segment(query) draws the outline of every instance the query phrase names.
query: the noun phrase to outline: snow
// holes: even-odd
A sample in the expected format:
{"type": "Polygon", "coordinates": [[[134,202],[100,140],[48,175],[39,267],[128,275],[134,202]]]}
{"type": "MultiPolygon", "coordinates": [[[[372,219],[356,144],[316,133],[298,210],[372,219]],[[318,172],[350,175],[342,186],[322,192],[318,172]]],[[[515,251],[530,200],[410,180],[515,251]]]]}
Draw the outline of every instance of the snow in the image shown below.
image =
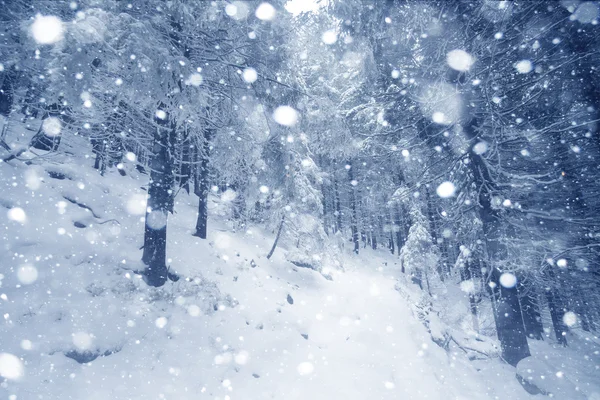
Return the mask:
{"type": "Polygon", "coordinates": [[[33,283],[37,280],[38,276],[38,271],[36,267],[32,265],[26,264],[19,267],[17,271],[17,277],[20,283],[25,285],[29,285],[33,283]]]}
{"type": "Polygon", "coordinates": [[[256,9],[255,14],[258,19],[266,21],[270,21],[274,19],[276,15],[276,11],[274,7],[269,3],[265,2],[262,2],[256,9]]]}
{"type": "Polygon", "coordinates": [[[332,30],[328,30],[323,33],[321,38],[323,43],[327,45],[331,45],[337,42],[337,34],[336,32],[333,28],[332,30]]]}
{"type": "Polygon", "coordinates": [[[225,10],[226,14],[236,20],[241,20],[246,19],[250,11],[249,7],[247,3],[243,1],[235,1],[226,5],[225,10]]]}
{"type": "Polygon", "coordinates": [[[165,120],[167,117],[167,113],[163,110],[156,110],[155,115],[155,117],[161,120],[165,120]]]}
{"type": "Polygon", "coordinates": [[[600,8],[597,2],[587,1],[580,3],[579,5],[571,17],[581,23],[588,24],[592,23],[597,20],[600,12],[600,8]]]}
{"type": "Polygon", "coordinates": [[[134,215],[141,215],[145,214],[146,210],[146,195],[139,193],[134,193],[127,199],[126,204],[126,209],[129,214],[134,215]]]}
{"type": "Polygon", "coordinates": [[[449,181],[445,181],[438,186],[436,190],[437,195],[441,198],[449,198],[454,196],[455,194],[456,189],[454,184],[453,183],[449,181]]]}
{"type": "Polygon", "coordinates": [[[567,311],[563,316],[563,321],[568,327],[572,327],[576,324],[578,319],[576,314],[570,311],[567,311]]]}
{"type": "Polygon", "coordinates": [[[488,149],[488,144],[485,142],[482,141],[477,143],[473,146],[473,152],[478,155],[481,155],[485,153],[488,149]]]}
{"type": "Polygon", "coordinates": [[[515,67],[520,74],[526,74],[532,71],[533,69],[533,65],[531,61],[529,60],[521,60],[515,64],[515,67]]]}
{"type": "Polygon", "coordinates": [[[298,121],[299,116],[297,111],[293,108],[289,106],[280,106],[275,109],[273,115],[273,119],[279,124],[285,126],[294,126],[298,121]]]}
{"type": "Polygon", "coordinates": [[[12,380],[18,380],[23,377],[24,373],[24,366],[22,361],[16,356],[12,354],[6,353],[0,353],[0,376],[12,380]]]}
{"type": "MultiPolygon", "coordinates": [[[[203,82],[203,78],[201,74],[197,73],[191,73],[184,83],[187,85],[195,86],[196,87],[200,86],[203,82]]],[[[160,118],[163,119],[165,118],[160,118]]]]}
{"type": "Polygon", "coordinates": [[[507,288],[512,288],[516,286],[517,282],[517,278],[514,274],[507,272],[503,273],[502,273],[499,279],[500,284],[504,287],[507,288]]]}
{"type": "Polygon", "coordinates": [[[257,80],[258,76],[257,71],[253,68],[247,68],[243,70],[242,76],[243,80],[248,83],[253,83],[257,80]]]}
{"type": "Polygon", "coordinates": [[[7,216],[9,220],[15,221],[23,224],[24,223],[26,222],[27,218],[25,211],[22,208],[18,207],[13,207],[7,212],[7,216]]]}
{"type": "Polygon", "coordinates": [[[447,55],[447,63],[451,68],[461,72],[465,72],[470,70],[475,61],[472,55],[463,50],[457,49],[450,51],[447,55]]]}
{"type": "MultiPolygon", "coordinates": [[[[25,253],[24,260],[40,254],[38,280],[25,287],[15,287],[16,277],[5,276],[2,288],[10,302],[4,301],[5,312],[15,316],[38,310],[26,318],[4,325],[0,330],[3,351],[10,353],[1,369],[3,376],[22,376],[21,383],[0,388],[0,396],[26,398],[28,392],[44,393],[46,399],[72,398],[153,398],[160,394],[184,399],[203,390],[212,397],[241,396],[246,393],[293,398],[456,398],[467,392],[476,398],[524,399],[527,395],[516,382],[503,388],[490,388],[486,381],[497,375],[511,376],[499,366],[478,371],[460,356],[451,357],[431,341],[428,331],[412,314],[410,306],[394,289],[401,275],[395,257],[366,249],[360,256],[345,255],[343,270],[330,266],[331,281],[316,271],[296,267],[286,261],[286,247],[279,248],[270,261],[265,258],[274,237],[257,226],[235,233],[225,221],[219,219],[220,208],[227,204],[217,195],[210,200],[209,241],[202,241],[189,233],[198,206],[193,196],[181,195],[177,197],[177,213],[169,216],[169,265],[186,278],[161,289],[150,289],[132,272],[140,268],[139,242],[143,236],[143,222],[126,207],[129,199],[145,200],[135,179],[110,172],[103,178],[85,162],[52,166],[71,178],[59,181],[45,176],[37,193],[42,200],[30,211],[30,220],[43,216],[46,225],[67,227],[67,234],[59,237],[25,224],[17,235],[37,244],[31,247],[20,239],[10,239],[10,252],[1,255],[3,264],[12,259],[14,252],[25,253]],[[108,353],[84,365],[64,356],[71,350],[108,353]],[[70,202],[56,208],[57,199],[76,190],[79,202],[92,208],[99,218],[70,202]],[[98,235],[93,247],[87,244],[86,230],[98,235]],[[87,229],[73,229],[71,221],[86,221],[87,229]],[[19,370],[18,356],[27,361],[26,371],[19,370]],[[81,179],[89,182],[82,191],[76,186],[81,179]],[[93,222],[111,219],[120,221],[99,225],[93,222]],[[285,299],[291,294],[293,305],[285,299]]],[[[22,176],[31,166],[0,165],[0,175],[22,176]]],[[[0,195],[25,200],[29,194],[22,186],[0,195]]]]}
{"type": "Polygon", "coordinates": [[[87,350],[91,349],[93,343],[93,339],[91,335],[87,333],[83,332],[78,332],[74,334],[73,335],[73,343],[78,349],[83,350],[87,350]]]}
{"type": "Polygon", "coordinates": [[[45,16],[37,14],[30,28],[31,35],[36,42],[43,45],[53,44],[62,40],[64,36],[65,29],[62,20],[55,16],[45,16]]]}
{"type": "Polygon", "coordinates": [[[556,265],[561,268],[566,268],[568,264],[567,260],[563,258],[561,258],[556,261],[556,265]]]}
{"type": "Polygon", "coordinates": [[[449,122],[446,120],[446,116],[441,112],[437,111],[432,114],[432,118],[433,122],[440,124],[445,124],[449,122]]]}

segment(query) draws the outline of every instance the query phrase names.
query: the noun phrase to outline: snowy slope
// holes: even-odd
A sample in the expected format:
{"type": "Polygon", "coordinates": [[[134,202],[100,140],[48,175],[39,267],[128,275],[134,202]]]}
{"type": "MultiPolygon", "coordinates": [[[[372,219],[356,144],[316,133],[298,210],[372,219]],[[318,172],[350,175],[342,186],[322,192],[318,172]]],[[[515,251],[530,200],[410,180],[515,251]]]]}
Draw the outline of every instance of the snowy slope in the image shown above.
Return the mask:
{"type": "Polygon", "coordinates": [[[11,371],[17,379],[8,379],[0,386],[0,398],[22,399],[304,399],[531,399],[515,378],[515,370],[495,359],[472,364],[461,352],[447,351],[435,344],[425,326],[415,318],[406,299],[394,287],[405,284],[394,264],[395,259],[384,252],[365,251],[358,257],[344,256],[344,269],[332,272],[332,281],[313,270],[298,268],[285,260],[285,247],[278,248],[272,260],[265,259],[274,237],[257,227],[236,233],[222,217],[225,205],[213,198],[208,242],[190,235],[195,222],[195,196],[178,195],[175,214],[169,220],[168,264],[185,278],[158,289],[149,288],[132,272],[139,269],[143,236],[143,176],[132,179],[133,168],[126,166],[129,175],[124,177],[111,170],[103,179],[90,167],[92,160],[82,158],[75,164],[62,164],[61,156],[32,160],[31,166],[19,161],[0,165],[0,198],[3,251],[0,255],[2,267],[0,349],[0,371],[11,371]],[[102,354],[84,365],[72,359],[89,357],[102,354]],[[26,218],[13,210],[20,207],[26,218]]]}

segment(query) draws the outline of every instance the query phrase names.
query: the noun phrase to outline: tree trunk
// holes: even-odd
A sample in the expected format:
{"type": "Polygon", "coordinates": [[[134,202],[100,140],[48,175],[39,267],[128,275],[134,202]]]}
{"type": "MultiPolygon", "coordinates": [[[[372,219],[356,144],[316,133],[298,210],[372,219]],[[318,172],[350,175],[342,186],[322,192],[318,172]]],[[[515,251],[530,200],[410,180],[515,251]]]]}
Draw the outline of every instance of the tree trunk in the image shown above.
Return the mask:
{"type": "Polygon", "coordinates": [[[335,226],[335,232],[341,232],[343,227],[342,222],[342,217],[340,199],[338,185],[337,181],[334,177],[333,185],[334,195],[334,203],[335,209],[334,214],[336,218],[335,221],[336,221],[335,226]]]}
{"type": "Polygon", "coordinates": [[[275,240],[272,247],[267,256],[267,259],[270,259],[274,252],[276,248],[281,235],[284,224],[285,216],[283,216],[279,225],[275,240]]]}
{"type": "Polygon", "coordinates": [[[200,160],[198,173],[196,175],[196,179],[194,187],[194,192],[199,198],[198,214],[194,236],[204,239],[208,238],[207,237],[208,207],[209,177],[209,171],[210,141],[214,135],[214,130],[208,128],[205,132],[202,152],[198,153],[200,160]]]}
{"type": "MultiPolygon", "coordinates": [[[[500,224],[501,215],[497,209],[492,207],[492,191],[495,187],[495,183],[491,177],[486,161],[471,148],[469,152],[469,163],[475,184],[479,191],[478,199],[479,203],[479,216],[482,223],[483,232],[490,264],[490,279],[499,289],[499,297],[496,304],[496,321],[498,336],[501,343],[503,359],[511,365],[516,366],[519,361],[530,356],[530,352],[524,327],[522,314],[516,286],[510,288],[500,285],[501,272],[498,268],[508,257],[507,250],[502,242],[500,224]]],[[[477,137],[478,121],[472,116],[469,121],[463,125],[463,130],[471,144],[475,144],[477,137]]]]}
{"type": "Polygon", "coordinates": [[[519,280],[518,286],[522,296],[520,300],[523,316],[524,327],[527,337],[538,340],[543,340],[543,328],[540,314],[535,292],[529,281],[519,280]]]}
{"type": "Polygon", "coordinates": [[[348,175],[350,186],[350,198],[351,220],[351,226],[352,240],[354,244],[354,253],[359,255],[360,241],[358,227],[357,209],[356,200],[356,193],[352,184],[352,182],[354,179],[354,173],[352,165],[349,161],[348,164],[351,168],[348,168],[348,175]]]}
{"type": "Polygon", "coordinates": [[[168,119],[156,121],[162,126],[157,129],[154,140],[152,160],[150,164],[151,170],[145,225],[144,248],[142,260],[146,266],[144,273],[145,280],[148,285],[158,287],[164,285],[168,276],[168,270],[166,264],[167,213],[173,209],[173,177],[171,169],[172,162],[170,155],[170,137],[173,133],[168,124],[168,119]]]}

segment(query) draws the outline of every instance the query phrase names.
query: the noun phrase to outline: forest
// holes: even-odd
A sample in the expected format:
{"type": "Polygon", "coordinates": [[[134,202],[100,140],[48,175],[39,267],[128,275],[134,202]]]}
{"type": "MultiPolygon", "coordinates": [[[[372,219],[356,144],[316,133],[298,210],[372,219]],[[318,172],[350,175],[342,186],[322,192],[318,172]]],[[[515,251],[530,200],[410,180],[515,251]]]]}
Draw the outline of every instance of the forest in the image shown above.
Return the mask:
{"type": "Polygon", "coordinates": [[[600,2],[573,0],[270,0],[266,1],[106,0],[0,0],[0,30],[0,256],[0,397],[10,399],[268,399],[272,398],[429,399],[600,399],[600,2]]]}

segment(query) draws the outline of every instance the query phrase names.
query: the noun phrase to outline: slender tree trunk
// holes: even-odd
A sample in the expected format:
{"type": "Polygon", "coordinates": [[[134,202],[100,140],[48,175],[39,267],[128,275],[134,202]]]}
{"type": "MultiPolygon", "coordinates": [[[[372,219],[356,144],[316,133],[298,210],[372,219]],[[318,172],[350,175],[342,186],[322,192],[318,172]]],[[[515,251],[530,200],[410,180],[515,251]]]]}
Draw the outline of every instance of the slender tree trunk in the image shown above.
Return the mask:
{"type": "Polygon", "coordinates": [[[158,287],[164,285],[168,276],[168,271],[166,263],[167,213],[173,209],[173,177],[171,169],[172,162],[170,155],[170,137],[173,133],[167,119],[156,121],[162,126],[157,129],[154,140],[152,160],[150,164],[151,170],[145,225],[144,248],[142,260],[146,266],[144,273],[145,280],[148,285],[158,287]]]}
{"type": "Polygon", "coordinates": [[[520,302],[522,310],[525,330],[526,335],[530,338],[538,340],[543,340],[543,328],[535,291],[529,281],[525,280],[519,280],[519,289],[522,295],[520,302]]]}
{"type": "MultiPolygon", "coordinates": [[[[563,321],[564,312],[562,300],[556,289],[548,286],[545,290],[546,297],[554,331],[557,342],[563,346],[567,346],[567,342],[566,333],[568,332],[568,328],[563,321]]],[[[546,273],[550,281],[558,283],[556,275],[552,270],[552,266],[548,266],[546,273]]]]}
{"type": "Polygon", "coordinates": [[[336,218],[335,228],[336,232],[341,232],[343,227],[342,222],[342,218],[341,205],[338,184],[337,180],[334,176],[333,184],[335,209],[334,213],[336,218]]]}
{"type": "Polygon", "coordinates": [[[210,141],[214,135],[214,130],[207,129],[205,132],[202,152],[197,152],[200,158],[199,166],[199,170],[196,176],[196,181],[194,187],[194,192],[199,198],[198,214],[194,236],[204,239],[208,238],[207,237],[208,209],[209,175],[209,163],[210,141]]]}
{"type": "Polygon", "coordinates": [[[274,252],[276,248],[281,235],[284,224],[285,216],[283,216],[279,225],[275,240],[272,247],[267,256],[267,259],[270,259],[274,252]]]}
{"type": "Polygon", "coordinates": [[[354,180],[354,172],[352,164],[348,162],[349,167],[348,170],[348,175],[350,186],[350,198],[351,220],[351,226],[352,240],[354,244],[354,253],[359,254],[360,245],[360,241],[358,227],[357,207],[356,203],[357,201],[356,196],[356,192],[352,183],[354,180]]]}

